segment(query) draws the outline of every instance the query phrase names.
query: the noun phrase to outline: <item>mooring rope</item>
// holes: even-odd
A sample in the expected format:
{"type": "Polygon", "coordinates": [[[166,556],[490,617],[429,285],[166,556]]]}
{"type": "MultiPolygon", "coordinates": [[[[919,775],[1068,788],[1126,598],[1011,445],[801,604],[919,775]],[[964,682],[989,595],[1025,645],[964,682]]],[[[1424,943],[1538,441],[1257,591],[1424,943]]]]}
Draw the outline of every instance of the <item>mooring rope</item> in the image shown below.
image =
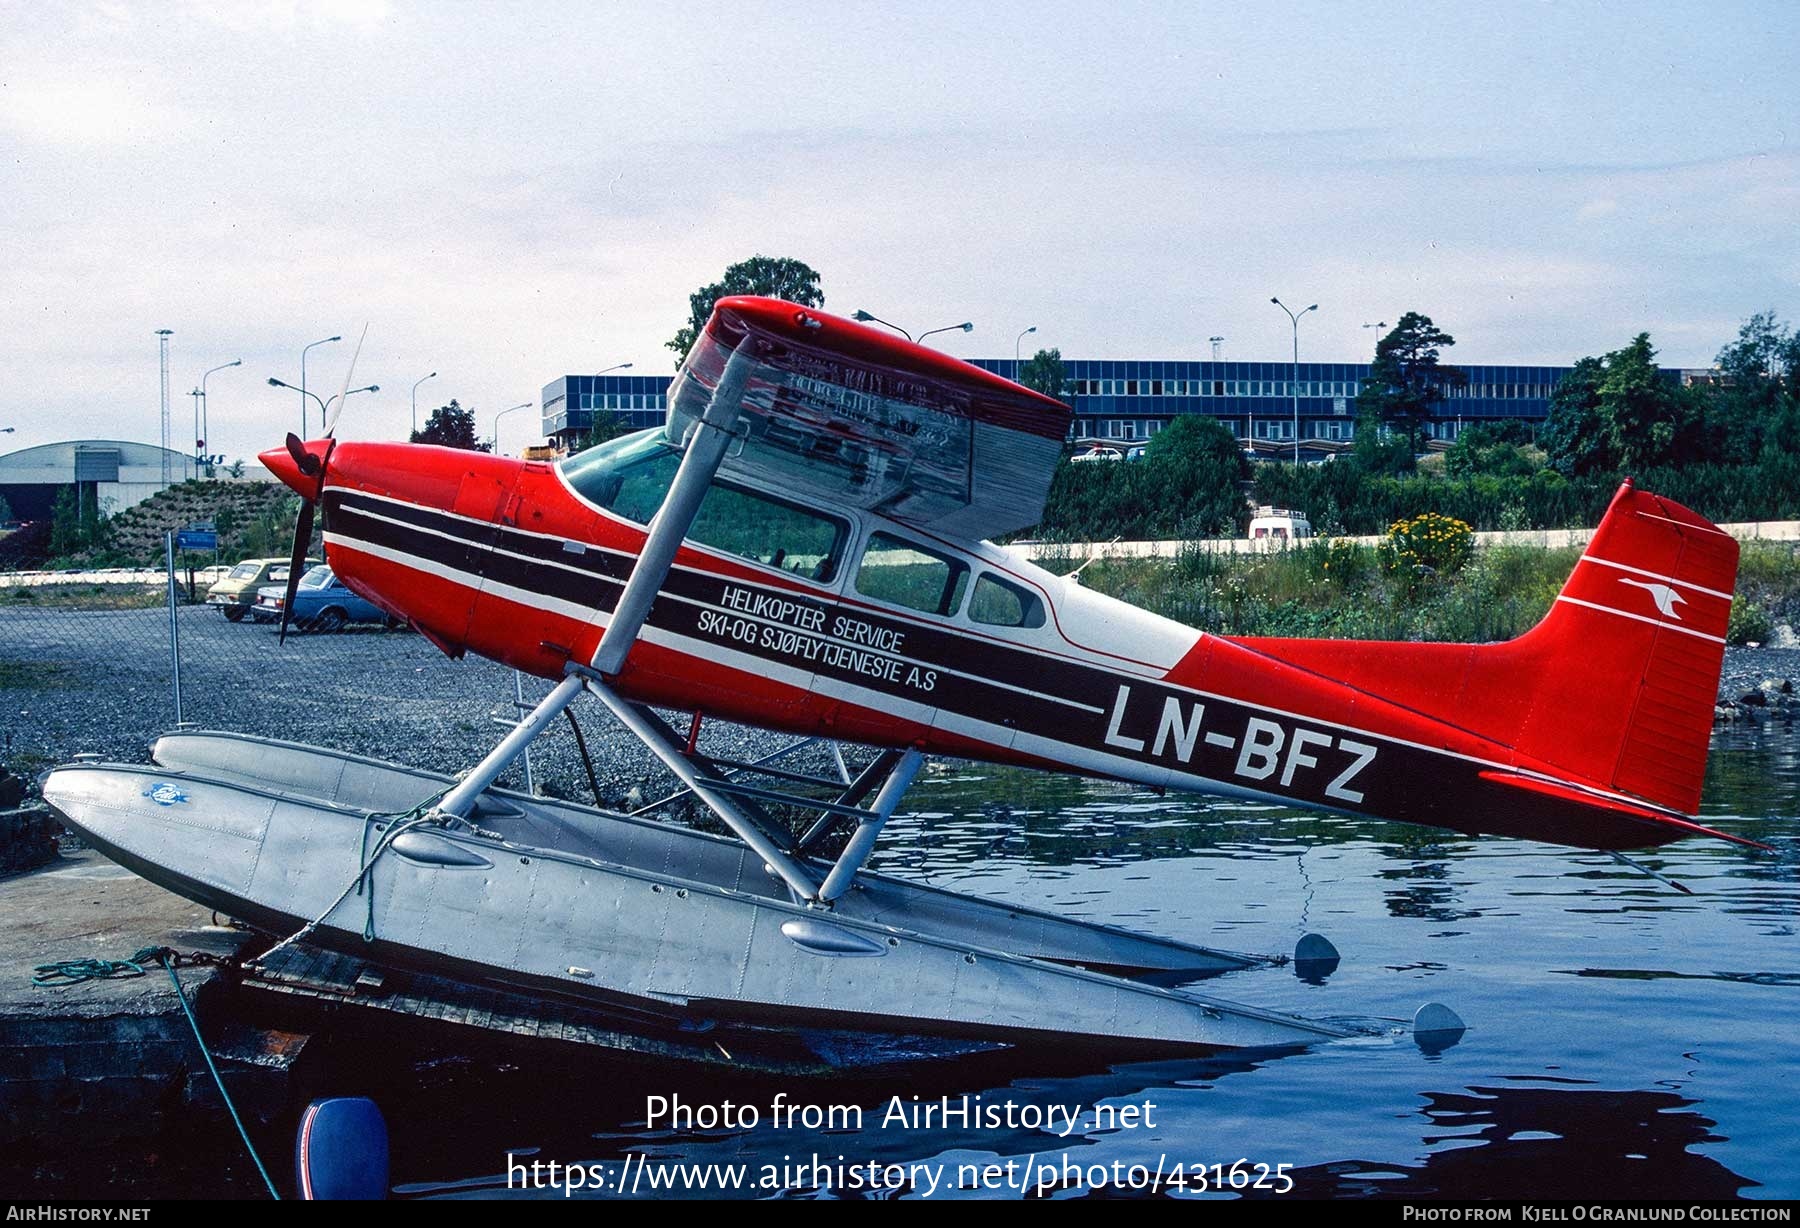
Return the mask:
{"type": "Polygon", "coordinates": [[[374,814],[366,816],[362,831],[359,870],[329,906],[314,919],[246,963],[247,968],[255,970],[272,956],[312,933],[353,894],[360,894],[367,882],[367,906],[362,937],[366,943],[374,940],[374,915],[375,907],[372,871],[379,858],[401,834],[414,828],[438,821],[432,809],[445,793],[440,792],[406,812],[394,815],[374,814]],[[370,851],[368,846],[368,834],[375,821],[382,818],[395,819],[370,851]]]}
{"type": "Polygon", "coordinates": [[[48,987],[66,987],[94,980],[131,979],[147,975],[146,964],[160,965],[167,972],[211,1077],[244,1145],[272,1198],[279,1201],[281,1197],[251,1139],[210,1052],[176,969],[180,965],[222,965],[226,960],[200,951],[184,956],[170,948],[154,946],[141,949],[125,961],[93,958],[58,961],[37,965],[33,971],[32,984],[48,987]]]}

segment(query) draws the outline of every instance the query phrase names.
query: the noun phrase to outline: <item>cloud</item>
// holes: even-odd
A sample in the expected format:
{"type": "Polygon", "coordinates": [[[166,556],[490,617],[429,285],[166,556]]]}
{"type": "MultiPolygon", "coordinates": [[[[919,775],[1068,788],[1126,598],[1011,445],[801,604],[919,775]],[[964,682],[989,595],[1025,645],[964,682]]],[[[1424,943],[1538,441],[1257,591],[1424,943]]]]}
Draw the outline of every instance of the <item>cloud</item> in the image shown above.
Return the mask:
{"type": "Polygon", "coordinates": [[[0,86],[0,122],[26,141],[68,146],[113,146],[139,144],[176,130],[181,121],[181,111],[168,103],[148,97],[144,91],[122,80],[91,77],[77,80],[9,80],[0,86]]]}

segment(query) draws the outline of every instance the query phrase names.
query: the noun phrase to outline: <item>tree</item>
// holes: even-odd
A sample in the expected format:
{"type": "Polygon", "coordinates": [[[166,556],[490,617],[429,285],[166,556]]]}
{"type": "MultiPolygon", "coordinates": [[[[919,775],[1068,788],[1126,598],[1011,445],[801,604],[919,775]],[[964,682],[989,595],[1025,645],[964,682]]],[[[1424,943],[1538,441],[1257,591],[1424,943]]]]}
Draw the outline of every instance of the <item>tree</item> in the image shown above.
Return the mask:
{"type": "Polygon", "coordinates": [[[1771,312],[1755,314],[1741,326],[1737,338],[1718,352],[1718,381],[1696,389],[1706,421],[1706,446],[1711,458],[1728,463],[1754,463],[1768,451],[1792,453],[1800,448],[1800,330],[1791,330],[1771,312]]]}
{"type": "Polygon", "coordinates": [[[1524,440],[1526,432],[1511,428],[1512,422],[1492,426],[1484,424],[1471,425],[1461,433],[1446,455],[1446,472],[1451,478],[1487,475],[1528,477],[1542,467],[1543,454],[1524,440]]]}
{"type": "Polygon", "coordinates": [[[1065,364],[1061,358],[1059,349],[1039,349],[1021,369],[1017,382],[1043,395],[1058,399],[1065,399],[1068,381],[1065,364]]]}
{"type": "Polygon", "coordinates": [[[1448,388],[1467,384],[1466,373],[1440,362],[1441,350],[1454,345],[1454,338],[1435,326],[1430,317],[1411,311],[1404,314],[1393,330],[1378,342],[1371,370],[1358,395],[1359,435],[1372,424],[1402,434],[1407,444],[1405,467],[1410,469],[1422,443],[1421,437],[1426,423],[1438,416],[1437,408],[1448,388]]]}
{"type": "Polygon", "coordinates": [[[676,353],[678,363],[684,360],[704,328],[718,299],[736,295],[757,295],[784,299],[804,306],[822,308],[824,297],[819,287],[820,275],[803,262],[790,258],[771,258],[759,254],[728,267],[719,281],[702,287],[689,296],[690,319],[665,346],[676,353]]]}
{"type": "Polygon", "coordinates": [[[491,451],[491,443],[481,441],[477,436],[473,411],[462,407],[454,400],[433,411],[423,429],[412,433],[410,441],[414,443],[432,444],[468,450],[491,451]]]}
{"type": "Polygon", "coordinates": [[[1576,477],[1602,473],[1633,473],[1683,460],[1705,459],[1702,423],[1694,399],[1657,368],[1648,333],[1640,333],[1629,345],[1603,356],[1582,358],[1554,391],[1542,440],[1554,466],[1563,474],[1576,477]]]}
{"type": "Polygon", "coordinates": [[[569,450],[572,455],[631,432],[632,428],[618,415],[612,411],[604,409],[594,409],[588,429],[574,440],[569,450]]]}

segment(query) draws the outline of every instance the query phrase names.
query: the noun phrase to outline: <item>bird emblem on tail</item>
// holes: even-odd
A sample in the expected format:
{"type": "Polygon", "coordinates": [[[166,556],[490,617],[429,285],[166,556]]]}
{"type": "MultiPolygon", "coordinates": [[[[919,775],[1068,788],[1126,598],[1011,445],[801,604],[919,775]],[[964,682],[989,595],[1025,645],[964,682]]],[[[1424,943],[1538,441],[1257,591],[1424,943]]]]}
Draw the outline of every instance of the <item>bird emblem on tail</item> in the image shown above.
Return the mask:
{"type": "Polygon", "coordinates": [[[1620,583],[1641,588],[1649,592],[1662,616],[1677,621],[1682,621],[1675,607],[1687,601],[1673,588],[1666,584],[1623,578],[1620,583]]]}

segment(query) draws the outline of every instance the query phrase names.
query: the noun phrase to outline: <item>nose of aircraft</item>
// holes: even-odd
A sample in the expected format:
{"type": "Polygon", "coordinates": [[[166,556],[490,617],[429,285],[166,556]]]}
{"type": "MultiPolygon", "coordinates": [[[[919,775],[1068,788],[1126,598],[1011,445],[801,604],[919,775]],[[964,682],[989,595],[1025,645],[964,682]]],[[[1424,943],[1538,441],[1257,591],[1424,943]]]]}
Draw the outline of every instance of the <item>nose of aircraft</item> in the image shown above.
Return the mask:
{"type": "MultiPolygon", "coordinates": [[[[285,446],[268,450],[260,454],[259,459],[265,467],[285,484],[308,499],[316,498],[319,486],[317,477],[304,474],[292,453],[285,446]]],[[[304,452],[317,460],[322,468],[330,444],[330,440],[314,440],[302,445],[304,452]]]]}

